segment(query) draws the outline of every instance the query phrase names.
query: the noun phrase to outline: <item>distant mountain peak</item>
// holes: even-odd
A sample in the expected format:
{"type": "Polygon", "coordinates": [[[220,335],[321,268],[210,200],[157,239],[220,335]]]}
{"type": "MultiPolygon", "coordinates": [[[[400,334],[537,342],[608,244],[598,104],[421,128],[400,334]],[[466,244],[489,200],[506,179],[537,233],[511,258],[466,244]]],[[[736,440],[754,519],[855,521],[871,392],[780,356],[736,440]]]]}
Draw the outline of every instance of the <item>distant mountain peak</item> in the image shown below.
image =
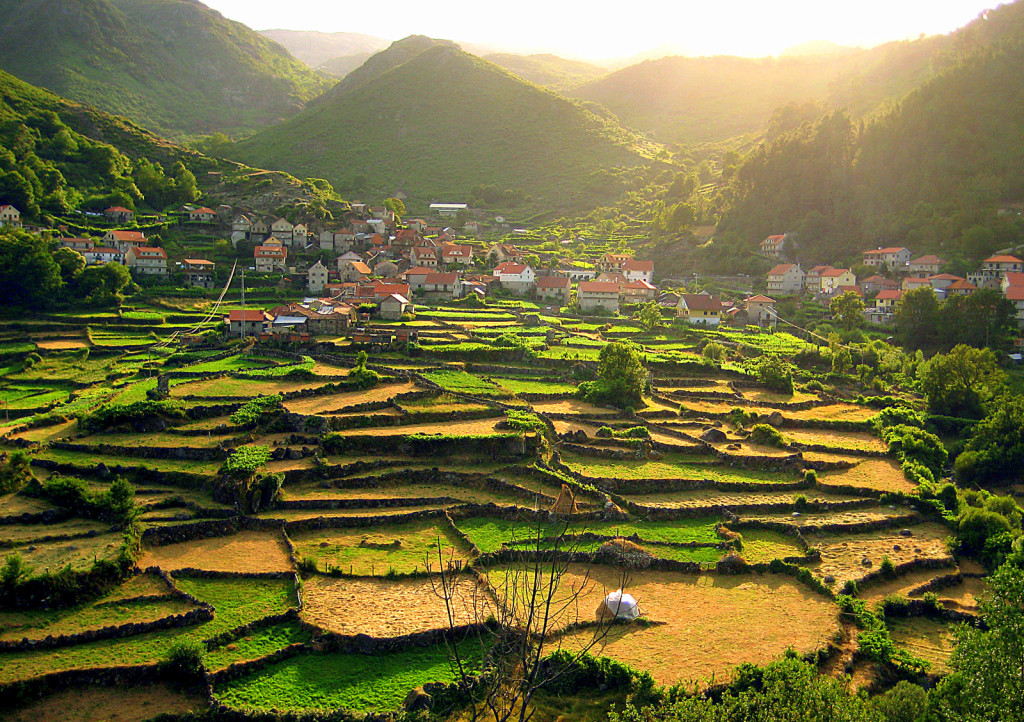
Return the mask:
{"type": "Polygon", "coordinates": [[[834,56],[855,52],[860,48],[845,46],[826,40],[815,40],[794,45],[786,48],[778,57],[834,56]]]}

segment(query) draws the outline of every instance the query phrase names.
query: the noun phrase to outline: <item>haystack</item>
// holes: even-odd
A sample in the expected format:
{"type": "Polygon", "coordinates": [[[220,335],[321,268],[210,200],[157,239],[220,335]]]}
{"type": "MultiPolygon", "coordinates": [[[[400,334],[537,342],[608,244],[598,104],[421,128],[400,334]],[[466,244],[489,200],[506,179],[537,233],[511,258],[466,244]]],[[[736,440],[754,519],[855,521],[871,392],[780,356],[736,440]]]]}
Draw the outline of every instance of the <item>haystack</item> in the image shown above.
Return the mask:
{"type": "Polygon", "coordinates": [[[572,489],[567,485],[563,483],[560,493],[549,511],[553,514],[566,515],[578,513],[577,507],[572,489]]]}
{"type": "Polygon", "coordinates": [[[596,555],[601,561],[616,565],[634,568],[643,568],[649,566],[654,557],[640,545],[627,539],[615,538],[603,543],[598,549],[596,555]]]}

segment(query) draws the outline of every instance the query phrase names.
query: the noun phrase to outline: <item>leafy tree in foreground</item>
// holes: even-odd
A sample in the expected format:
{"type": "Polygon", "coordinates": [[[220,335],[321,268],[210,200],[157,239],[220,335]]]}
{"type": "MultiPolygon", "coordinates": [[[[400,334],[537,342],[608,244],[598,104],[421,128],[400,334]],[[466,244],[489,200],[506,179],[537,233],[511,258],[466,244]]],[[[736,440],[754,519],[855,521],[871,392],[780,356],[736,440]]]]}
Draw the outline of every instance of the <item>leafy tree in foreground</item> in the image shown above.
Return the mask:
{"type": "Polygon", "coordinates": [[[902,345],[911,349],[931,348],[935,346],[937,324],[939,313],[939,303],[933,289],[929,287],[907,291],[897,303],[895,310],[895,320],[897,335],[902,345]]]}
{"type": "Polygon", "coordinates": [[[647,371],[643,364],[640,347],[630,341],[608,343],[601,351],[599,357],[598,377],[596,381],[580,383],[580,396],[592,403],[611,405],[624,408],[636,408],[642,404],[642,396],[647,380],[647,371]]]}
{"type": "Polygon", "coordinates": [[[1024,400],[1019,397],[1004,395],[995,403],[990,415],[976,425],[964,450],[956,459],[955,468],[957,479],[964,483],[1000,483],[1020,478],[1024,469],[1024,400]]]}
{"type": "Polygon", "coordinates": [[[644,331],[650,331],[662,325],[663,319],[660,306],[656,302],[652,301],[643,306],[637,315],[637,319],[641,327],[644,331]]]}
{"type": "Polygon", "coordinates": [[[962,624],[956,632],[957,644],[949,661],[954,671],[941,682],[933,695],[933,706],[939,719],[991,722],[1016,721],[1024,719],[1024,568],[1024,556],[1019,541],[1012,556],[989,579],[991,599],[981,604],[982,617],[988,627],[987,632],[962,624]]]}
{"type": "Polygon", "coordinates": [[[865,307],[863,299],[854,291],[847,291],[842,294],[833,298],[829,304],[830,313],[839,326],[847,330],[852,330],[864,324],[863,314],[865,307]]]}
{"type": "Polygon", "coordinates": [[[60,267],[49,250],[47,242],[42,238],[17,229],[6,228],[0,234],[0,304],[23,305],[27,303],[45,304],[54,298],[63,286],[60,267]]]}
{"type": "Polygon", "coordinates": [[[938,354],[922,366],[918,371],[922,389],[927,397],[930,411],[937,414],[978,418],[984,414],[984,403],[991,399],[1004,385],[1006,376],[998,367],[995,354],[990,349],[979,349],[964,345],[957,345],[947,354],[938,354]]]}

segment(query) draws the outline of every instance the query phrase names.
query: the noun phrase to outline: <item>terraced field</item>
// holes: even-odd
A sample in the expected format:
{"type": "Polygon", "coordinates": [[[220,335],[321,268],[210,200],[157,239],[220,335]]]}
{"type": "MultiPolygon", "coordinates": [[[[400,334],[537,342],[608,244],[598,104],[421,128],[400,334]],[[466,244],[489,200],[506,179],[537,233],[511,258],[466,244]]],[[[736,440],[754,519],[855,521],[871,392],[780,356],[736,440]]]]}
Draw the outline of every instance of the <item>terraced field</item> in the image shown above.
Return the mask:
{"type": "MultiPolygon", "coordinates": [[[[738,361],[722,369],[669,359],[697,347],[698,339],[672,328],[650,333],[661,393],[740,389],[733,399],[648,400],[637,415],[575,399],[578,361],[598,357],[602,324],[551,325],[570,346],[554,346],[534,358],[481,362],[423,344],[412,359],[392,350],[369,357],[383,378],[365,389],[348,376],[355,350],[340,336],[330,356],[277,358],[256,347],[175,352],[152,343],[172,328],[113,327],[92,320],[90,335],[32,333],[44,360],[0,377],[0,387],[22,414],[3,427],[2,454],[24,449],[39,483],[0,498],[0,556],[17,554],[38,578],[83,572],[114,575],[113,583],[71,605],[45,611],[0,607],[0,641],[66,636],[53,648],[0,648],[0,688],[55,672],[116,666],[148,667],[162,661],[176,642],[198,642],[212,680],[215,704],[288,711],[348,709],[355,714],[398,710],[410,689],[432,681],[454,681],[442,635],[448,628],[502,617],[516,603],[501,595],[506,580],[543,558],[571,564],[556,594],[571,600],[555,627],[595,621],[598,603],[621,584],[636,597],[647,623],[615,625],[593,650],[671,684],[727,678],[737,664],[768,662],[791,648],[810,654],[842,635],[834,594],[855,581],[859,596],[873,603],[895,593],[922,599],[921,586],[961,570],[944,541],[953,531],[940,517],[887,492],[916,492],[867,423],[876,410],[847,400],[795,411],[786,405],[819,399],[812,391],[786,396],[759,386],[738,361]],[[748,430],[721,419],[725,442],[699,440],[716,418],[736,408],[763,415],[782,413],[784,448],[751,444],[748,430]],[[169,406],[108,424],[75,419],[122,403],[146,406],[160,370],[171,376],[169,406]],[[103,512],[119,476],[132,482],[138,515],[126,521],[103,512]],[[442,563],[456,569],[452,613],[445,607],[438,569],[442,563]],[[126,624],[136,625],[120,636],[87,640],[73,635],[126,624]],[[601,438],[600,427],[646,429],[640,439],[601,438]],[[288,397],[248,416],[241,406],[271,393],[288,397]],[[520,431],[510,408],[534,413],[541,424],[520,431]],[[79,477],[83,496],[76,500],[51,481],[79,477]],[[897,567],[895,579],[879,575],[886,558],[897,567]],[[46,380],[74,383],[58,391],[46,380]]],[[[127,689],[75,688],[16,711],[17,719],[52,714],[59,704],[108,712],[119,704],[170,712],[201,708],[210,701],[147,684],[127,689]]],[[[914,618],[892,628],[896,643],[940,664],[948,651],[946,633],[914,618]]],[[[986,582],[972,573],[936,592],[950,610],[975,613],[986,582]]],[[[497,322],[469,309],[450,310],[466,343],[490,349],[497,322]]],[[[572,649],[593,640],[593,629],[573,627],[552,644],[572,649]]],[[[478,644],[463,642],[468,660],[483,656],[478,644]]],[[[614,333],[639,335],[619,324],[614,333]]],[[[497,323],[517,325],[510,313],[497,323]]]]}

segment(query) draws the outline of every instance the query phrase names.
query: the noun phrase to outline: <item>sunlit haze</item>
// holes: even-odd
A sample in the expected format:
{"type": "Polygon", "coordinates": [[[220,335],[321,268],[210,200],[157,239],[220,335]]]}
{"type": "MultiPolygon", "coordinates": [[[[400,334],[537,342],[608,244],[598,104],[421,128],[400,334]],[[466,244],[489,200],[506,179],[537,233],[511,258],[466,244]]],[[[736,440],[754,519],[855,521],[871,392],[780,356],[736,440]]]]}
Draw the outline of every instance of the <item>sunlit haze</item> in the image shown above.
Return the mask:
{"type": "Polygon", "coordinates": [[[441,3],[395,0],[382,6],[302,0],[282,4],[268,0],[207,0],[207,4],[227,16],[259,30],[274,28],[361,33],[393,40],[415,33],[519,52],[548,52],[591,60],[620,59],[661,49],[660,54],[767,56],[778,54],[792,45],[821,40],[852,46],[868,47],[888,41],[948,32],[971,21],[994,3],[978,0],[862,0],[853,4],[804,0],[696,2],[666,2],[662,0],[637,0],[623,4],[548,2],[529,0],[501,4],[462,0],[441,3]]]}

